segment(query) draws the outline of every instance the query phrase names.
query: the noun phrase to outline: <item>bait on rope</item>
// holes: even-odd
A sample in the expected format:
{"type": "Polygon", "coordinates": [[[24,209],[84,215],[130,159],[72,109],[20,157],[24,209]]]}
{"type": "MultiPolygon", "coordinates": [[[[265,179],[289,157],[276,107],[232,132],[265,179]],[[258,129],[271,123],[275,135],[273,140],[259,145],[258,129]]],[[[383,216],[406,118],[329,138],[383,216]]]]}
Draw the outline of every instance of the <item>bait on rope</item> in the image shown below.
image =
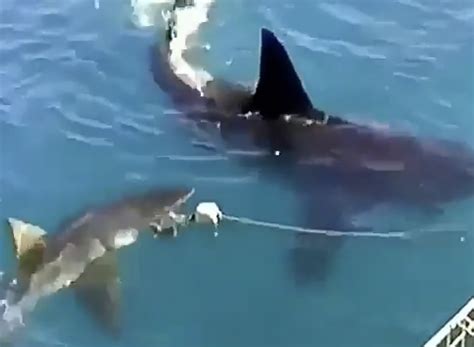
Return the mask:
{"type": "MultiPolygon", "coordinates": [[[[215,228],[214,236],[218,236],[217,228],[221,221],[228,220],[226,221],[241,223],[241,224],[303,233],[324,235],[332,237],[341,237],[345,236],[358,237],[389,238],[406,239],[415,234],[415,231],[408,230],[404,231],[372,232],[374,231],[351,231],[331,230],[315,229],[262,221],[241,217],[224,214],[216,203],[212,202],[202,202],[197,205],[194,213],[187,217],[184,215],[178,215],[170,211],[169,218],[164,219],[165,223],[160,229],[172,228],[175,236],[177,235],[177,225],[187,225],[188,223],[209,224],[213,224],[215,228]]],[[[430,233],[441,232],[441,230],[426,230],[422,233],[430,233]]],[[[465,239],[463,236],[460,239],[463,243],[465,239]]],[[[457,229],[455,232],[466,232],[457,229]]],[[[422,232],[417,231],[418,234],[422,232]]]]}
{"type": "Polygon", "coordinates": [[[333,237],[342,236],[365,237],[394,238],[407,238],[408,236],[406,232],[389,232],[385,233],[371,232],[366,232],[330,230],[317,229],[305,228],[301,227],[268,222],[259,221],[247,218],[238,217],[226,215],[223,215],[223,219],[237,222],[248,225],[258,226],[276,229],[299,232],[301,233],[322,234],[328,236],[335,236],[333,237]]]}

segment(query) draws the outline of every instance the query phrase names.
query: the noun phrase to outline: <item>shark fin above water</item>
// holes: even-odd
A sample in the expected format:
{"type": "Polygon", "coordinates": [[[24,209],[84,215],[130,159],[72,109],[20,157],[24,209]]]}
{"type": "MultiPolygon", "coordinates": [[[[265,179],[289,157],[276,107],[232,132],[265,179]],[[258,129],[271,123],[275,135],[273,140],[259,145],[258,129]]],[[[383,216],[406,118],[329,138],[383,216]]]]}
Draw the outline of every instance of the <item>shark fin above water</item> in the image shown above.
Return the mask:
{"type": "Polygon", "coordinates": [[[88,265],[85,270],[72,286],[75,291],[77,299],[96,320],[110,333],[114,336],[118,335],[120,331],[120,281],[119,277],[117,255],[115,251],[109,251],[88,265]]]}
{"type": "Polygon", "coordinates": [[[276,119],[283,114],[303,114],[311,112],[314,109],[312,103],[296,71],[286,50],[282,44],[270,30],[262,28],[261,35],[260,72],[257,87],[244,113],[249,112],[259,112],[264,118],[271,119],[276,119]]]}

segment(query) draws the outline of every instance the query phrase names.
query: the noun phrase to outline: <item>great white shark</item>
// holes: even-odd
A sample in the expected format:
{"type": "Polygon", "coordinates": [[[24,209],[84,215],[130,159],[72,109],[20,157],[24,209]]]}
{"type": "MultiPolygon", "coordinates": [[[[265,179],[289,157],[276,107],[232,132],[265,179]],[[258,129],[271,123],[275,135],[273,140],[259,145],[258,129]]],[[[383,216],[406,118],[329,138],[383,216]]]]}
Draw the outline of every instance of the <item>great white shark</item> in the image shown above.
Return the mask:
{"type": "MultiPolygon", "coordinates": [[[[228,154],[239,153],[239,162],[255,166],[276,179],[279,184],[288,184],[301,198],[305,226],[343,230],[357,228],[351,221],[352,216],[381,204],[391,204],[435,213],[440,212],[446,203],[471,197],[474,192],[474,152],[469,146],[455,141],[420,138],[398,132],[391,132],[352,122],[319,109],[314,106],[284,46],[272,31],[266,28],[261,29],[259,75],[255,88],[219,79],[195,69],[195,78],[179,66],[180,52],[186,39],[180,36],[180,13],[196,5],[197,1],[175,1],[165,37],[151,48],[151,70],[155,82],[170,97],[176,108],[201,129],[218,136],[217,140],[224,143],[228,154]]],[[[322,278],[326,275],[329,260],[341,241],[337,238],[299,234],[293,256],[295,268],[301,279],[322,278]]],[[[188,64],[184,59],[180,63],[188,64]]]]}
{"type": "Polygon", "coordinates": [[[186,187],[160,187],[143,194],[130,195],[107,205],[93,206],[62,223],[57,232],[47,233],[39,227],[16,219],[9,219],[18,260],[17,283],[15,291],[11,291],[8,307],[0,318],[0,342],[4,339],[8,339],[8,331],[19,324],[24,313],[32,310],[39,300],[60,290],[69,287],[73,289],[77,298],[95,318],[110,336],[118,337],[121,331],[120,322],[120,283],[117,265],[117,250],[133,243],[137,240],[139,231],[152,229],[157,233],[157,228],[170,212],[177,212],[195,191],[186,187]]]}

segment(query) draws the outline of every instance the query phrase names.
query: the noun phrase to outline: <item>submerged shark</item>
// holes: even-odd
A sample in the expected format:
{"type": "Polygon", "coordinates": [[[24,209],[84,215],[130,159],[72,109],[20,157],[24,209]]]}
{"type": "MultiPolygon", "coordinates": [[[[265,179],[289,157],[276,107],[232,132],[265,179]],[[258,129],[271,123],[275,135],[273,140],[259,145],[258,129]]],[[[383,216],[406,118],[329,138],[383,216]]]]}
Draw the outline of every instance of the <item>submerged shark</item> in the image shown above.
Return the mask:
{"type": "MultiPolygon", "coordinates": [[[[474,192],[474,152],[464,144],[445,140],[419,139],[407,134],[385,131],[354,123],[316,108],[308,95],[286,49],[273,32],[266,28],[261,29],[260,68],[258,82],[255,88],[235,84],[204,74],[198,75],[198,68],[193,81],[182,67],[188,64],[183,58],[179,66],[180,52],[176,52],[185,40],[180,34],[180,12],[195,6],[192,2],[176,1],[165,38],[151,49],[151,70],[155,81],[164,92],[168,94],[178,110],[208,135],[217,135],[213,140],[223,144],[228,154],[236,153],[240,162],[263,170],[280,183],[288,184],[300,197],[306,227],[346,230],[356,228],[350,219],[355,215],[386,203],[435,213],[440,212],[444,203],[471,197],[474,192]]],[[[331,255],[341,241],[337,238],[299,234],[293,254],[297,272],[303,278],[324,278],[331,255]]]]}
{"type": "MultiPolygon", "coordinates": [[[[133,243],[137,240],[139,231],[151,228],[155,231],[170,212],[177,212],[195,190],[179,187],[156,189],[145,194],[129,196],[111,204],[92,208],[62,224],[57,232],[48,234],[39,227],[14,219],[9,220],[13,233],[14,242],[18,260],[17,288],[16,299],[9,303],[8,308],[0,318],[0,324],[14,323],[14,319],[22,319],[22,314],[33,309],[39,299],[52,294],[63,288],[69,287],[73,288],[78,298],[110,335],[117,337],[120,332],[120,284],[117,266],[117,250],[133,243]]],[[[0,325],[0,342],[2,339],[2,330],[0,325]]]]}

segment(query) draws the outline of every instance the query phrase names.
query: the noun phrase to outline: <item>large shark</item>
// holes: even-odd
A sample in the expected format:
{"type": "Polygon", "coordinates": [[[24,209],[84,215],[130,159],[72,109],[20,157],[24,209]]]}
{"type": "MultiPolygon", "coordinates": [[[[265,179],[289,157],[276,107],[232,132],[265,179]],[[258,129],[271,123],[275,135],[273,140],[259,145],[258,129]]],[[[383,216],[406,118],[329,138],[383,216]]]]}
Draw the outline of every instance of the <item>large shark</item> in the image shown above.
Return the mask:
{"type": "MultiPolygon", "coordinates": [[[[170,97],[177,109],[207,134],[218,135],[212,139],[223,143],[228,155],[237,152],[242,163],[254,165],[282,183],[290,185],[301,198],[306,226],[335,229],[353,229],[352,217],[359,213],[387,203],[410,208],[415,207],[431,213],[441,212],[444,203],[466,198],[474,194],[474,154],[471,148],[461,143],[446,140],[420,139],[407,134],[382,130],[354,123],[316,108],[307,93],[286,49],[273,32],[266,28],[261,29],[260,68],[258,80],[255,88],[235,84],[214,77],[195,68],[195,75],[190,74],[188,61],[181,59],[181,49],[186,38],[180,37],[180,22],[180,11],[190,10],[196,3],[177,0],[171,14],[166,37],[151,49],[151,69],[155,81],[170,97]]],[[[325,275],[330,256],[340,241],[326,237],[300,234],[294,254],[296,268],[303,278],[313,276],[317,278],[325,275]]]]}
{"type": "MultiPolygon", "coordinates": [[[[18,261],[17,286],[14,299],[8,303],[9,307],[0,318],[0,342],[2,338],[2,325],[10,324],[14,326],[15,320],[22,318],[23,313],[33,309],[39,299],[68,287],[73,288],[79,299],[111,336],[118,336],[120,332],[120,284],[117,266],[117,250],[133,243],[137,240],[139,231],[153,229],[156,233],[171,211],[178,212],[194,191],[185,187],[158,188],[144,194],[128,196],[111,204],[93,207],[63,223],[56,233],[47,233],[37,226],[14,219],[9,219],[18,261]]],[[[9,328],[4,326],[4,334],[9,328]]]]}

